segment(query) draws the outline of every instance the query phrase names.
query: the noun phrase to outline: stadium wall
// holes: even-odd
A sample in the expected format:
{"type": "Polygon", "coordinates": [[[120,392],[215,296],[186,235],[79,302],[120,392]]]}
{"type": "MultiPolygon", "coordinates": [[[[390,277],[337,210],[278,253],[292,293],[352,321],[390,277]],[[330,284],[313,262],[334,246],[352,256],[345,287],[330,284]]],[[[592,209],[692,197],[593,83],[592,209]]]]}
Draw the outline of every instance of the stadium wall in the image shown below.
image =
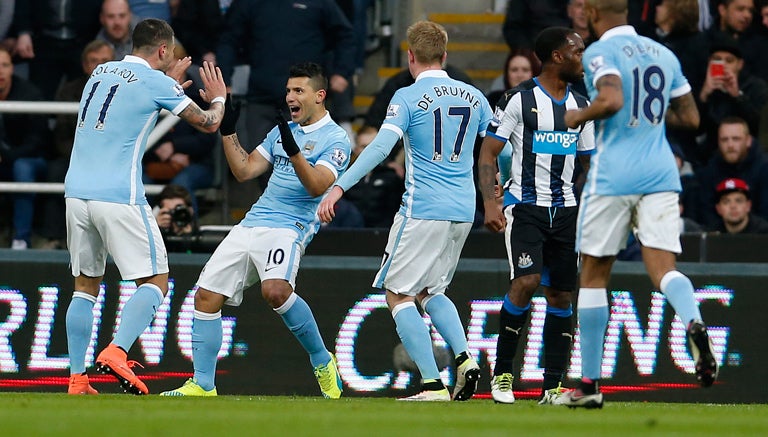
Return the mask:
{"type": "MultiPolygon", "coordinates": [[[[722,375],[715,386],[706,390],[698,389],[693,374],[693,362],[685,346],[684,329],[661,294],[653,291],[640,263],[617,263],[611,284],[611,321],[608,329],[603,366],[604,388],[610,399],[685,402],[768,403],[768,388],[758,382],[768,380],[768,349],[764,340],[764,288],[768,271],[764,264],[682,263],[679,269],[691,276],[714,342],[722,375]]],[[[418,381],[411,364],[398,348],[399,341],[382,295],[369,287],[380,261],[377,257],[306,256],[297,281],[297,292],[310,303],[327,345],[336,353],[345,383],[345,396],[400,396],[414,392],[418,381]]],[[[71,297],[72,280],[65,251],[0,251],[0,391],[65,391],[67,380],[65,313],[71,297]]],[[[218,368],[217,385],[220,394],[319,395],[307,356],[278,317],[262,300],[257,286],[248,291],[242,306],[224,308],[224,340],[218,368]]],[[[172,289],[153,323],[133,347],[129,356],[145,365],[137,371],[154,393],[173,388],[191,376],[191,331],[194,284],[208,254],[170,254],[172,289]]],[[[449,292],[467,329],[471,351],[479,357],[485,372],[480,387],[481,395],[488,395],[501,297],[508,287],[508,267],[505,259],[462,259],[449,292]]],[[[119,321],[119,312],[135,285],[120,281],[116,267],[110,263],[96,309],[97,321],[88,358],[91,365],[95,353],[108,344],[119,321]]],[[[542,296],[535,297],[530,333],[520,346],[515,388],[518,398],[537,397],[541,378],[541,336],[545,304],[542,296]]],[[[574,346],[567,385],[573,386],[579,370],[578,346],[574,346]]],[[[118,392],[118,385],[97,377],[95,386],[103,392],[118,392]]],[[[438,350],[445,344],[435,330],[431,331],[438,350]]],[[[452,374],[446,369],[442,375],[452,385],[452,374]]]]}

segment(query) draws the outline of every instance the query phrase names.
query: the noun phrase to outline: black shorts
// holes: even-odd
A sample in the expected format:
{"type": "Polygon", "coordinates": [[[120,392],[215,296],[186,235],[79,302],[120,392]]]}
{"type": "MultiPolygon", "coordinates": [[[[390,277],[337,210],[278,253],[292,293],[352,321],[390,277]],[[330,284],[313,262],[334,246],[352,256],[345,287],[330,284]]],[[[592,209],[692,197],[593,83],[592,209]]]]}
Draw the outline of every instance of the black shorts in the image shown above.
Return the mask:
{"type": "Polygon", "coordinates": [[[576,288],[577,265],[577,255],[575,251],[575,242],[578,207],[543,207],[526,204],[519,204],[505,210],[509,238],[506,243],[510,257],[509,262],[515,278],[532,274],[542,274],[541,284],[557,290],[572,291],[576,288]]]}

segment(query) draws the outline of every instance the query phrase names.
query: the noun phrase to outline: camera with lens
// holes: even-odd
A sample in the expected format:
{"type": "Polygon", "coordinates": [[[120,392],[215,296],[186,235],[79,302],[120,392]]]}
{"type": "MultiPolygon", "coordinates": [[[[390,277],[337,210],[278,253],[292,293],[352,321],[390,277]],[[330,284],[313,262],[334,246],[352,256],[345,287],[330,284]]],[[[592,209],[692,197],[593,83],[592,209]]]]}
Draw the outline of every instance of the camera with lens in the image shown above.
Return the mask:
{"type": "Polygon", "coordinates": [[[183,204],[179,204],[174,208],[170,211],[171,219],[172,223],[177,227],[181,229],[191,224],[193,219],[192,214],[187,206],[183,204]]]}

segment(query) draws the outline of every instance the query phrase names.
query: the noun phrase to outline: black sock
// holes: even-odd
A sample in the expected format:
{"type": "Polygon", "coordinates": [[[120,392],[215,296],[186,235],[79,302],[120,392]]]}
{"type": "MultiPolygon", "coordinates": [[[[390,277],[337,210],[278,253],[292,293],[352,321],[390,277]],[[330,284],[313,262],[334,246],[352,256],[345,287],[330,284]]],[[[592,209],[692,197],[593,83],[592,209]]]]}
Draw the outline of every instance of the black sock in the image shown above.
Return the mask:
{"type": "Polygon", "coordinates": [[[572,338],[572,324],[571,317],[561,317],[548,312],[547,311],[543,328],[544,364],[544,379],[542,387],[543,391],[555,388],[559,385],[567,369],[572,338]]]}
{"type": "Polygon", "coordinates": [[[579,387],[583,395],[588,395],[595,394],[599,392],[599,380],[592,380],[582,379],[579,387]]]}
{"type": "Polygon", "coordinates": [[[502,306],[500,313],[500,318],[499,333],[496,351],[497,357],[494,369],[494,375],[500,375],[504,373],[513,373],[513,363],[516,353],[516,351],[522,328],[528,320],[529,309],[519,315],[514,315],[510,313],[502,306]]]}

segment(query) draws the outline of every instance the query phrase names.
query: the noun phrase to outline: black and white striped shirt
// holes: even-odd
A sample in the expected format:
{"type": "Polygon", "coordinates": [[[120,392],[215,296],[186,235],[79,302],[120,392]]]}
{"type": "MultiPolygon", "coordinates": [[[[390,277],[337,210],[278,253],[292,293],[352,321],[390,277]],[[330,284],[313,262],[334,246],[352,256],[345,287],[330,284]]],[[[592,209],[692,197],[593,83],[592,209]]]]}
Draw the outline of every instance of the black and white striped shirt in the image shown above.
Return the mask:
{"type": "Polygon", "coordinates": [[[570,129],[565,125],[564,116],[566,110],[589,106],[588,99],[569,88],[561,101],[556,101],[541,87],[535,77],[506,92],[498,102],[488,133],[501,141],[509,141],[505,148],[512,148],[510,169],[501,169],[502,175],[510,175],[504,183],[505,193],[505,205],[523,203],[546,207],[577,206],[577,200],[573,189],[576,154],[590,154],[595,147],[593,122],[589,121],[579,129],[570,129]]]}

